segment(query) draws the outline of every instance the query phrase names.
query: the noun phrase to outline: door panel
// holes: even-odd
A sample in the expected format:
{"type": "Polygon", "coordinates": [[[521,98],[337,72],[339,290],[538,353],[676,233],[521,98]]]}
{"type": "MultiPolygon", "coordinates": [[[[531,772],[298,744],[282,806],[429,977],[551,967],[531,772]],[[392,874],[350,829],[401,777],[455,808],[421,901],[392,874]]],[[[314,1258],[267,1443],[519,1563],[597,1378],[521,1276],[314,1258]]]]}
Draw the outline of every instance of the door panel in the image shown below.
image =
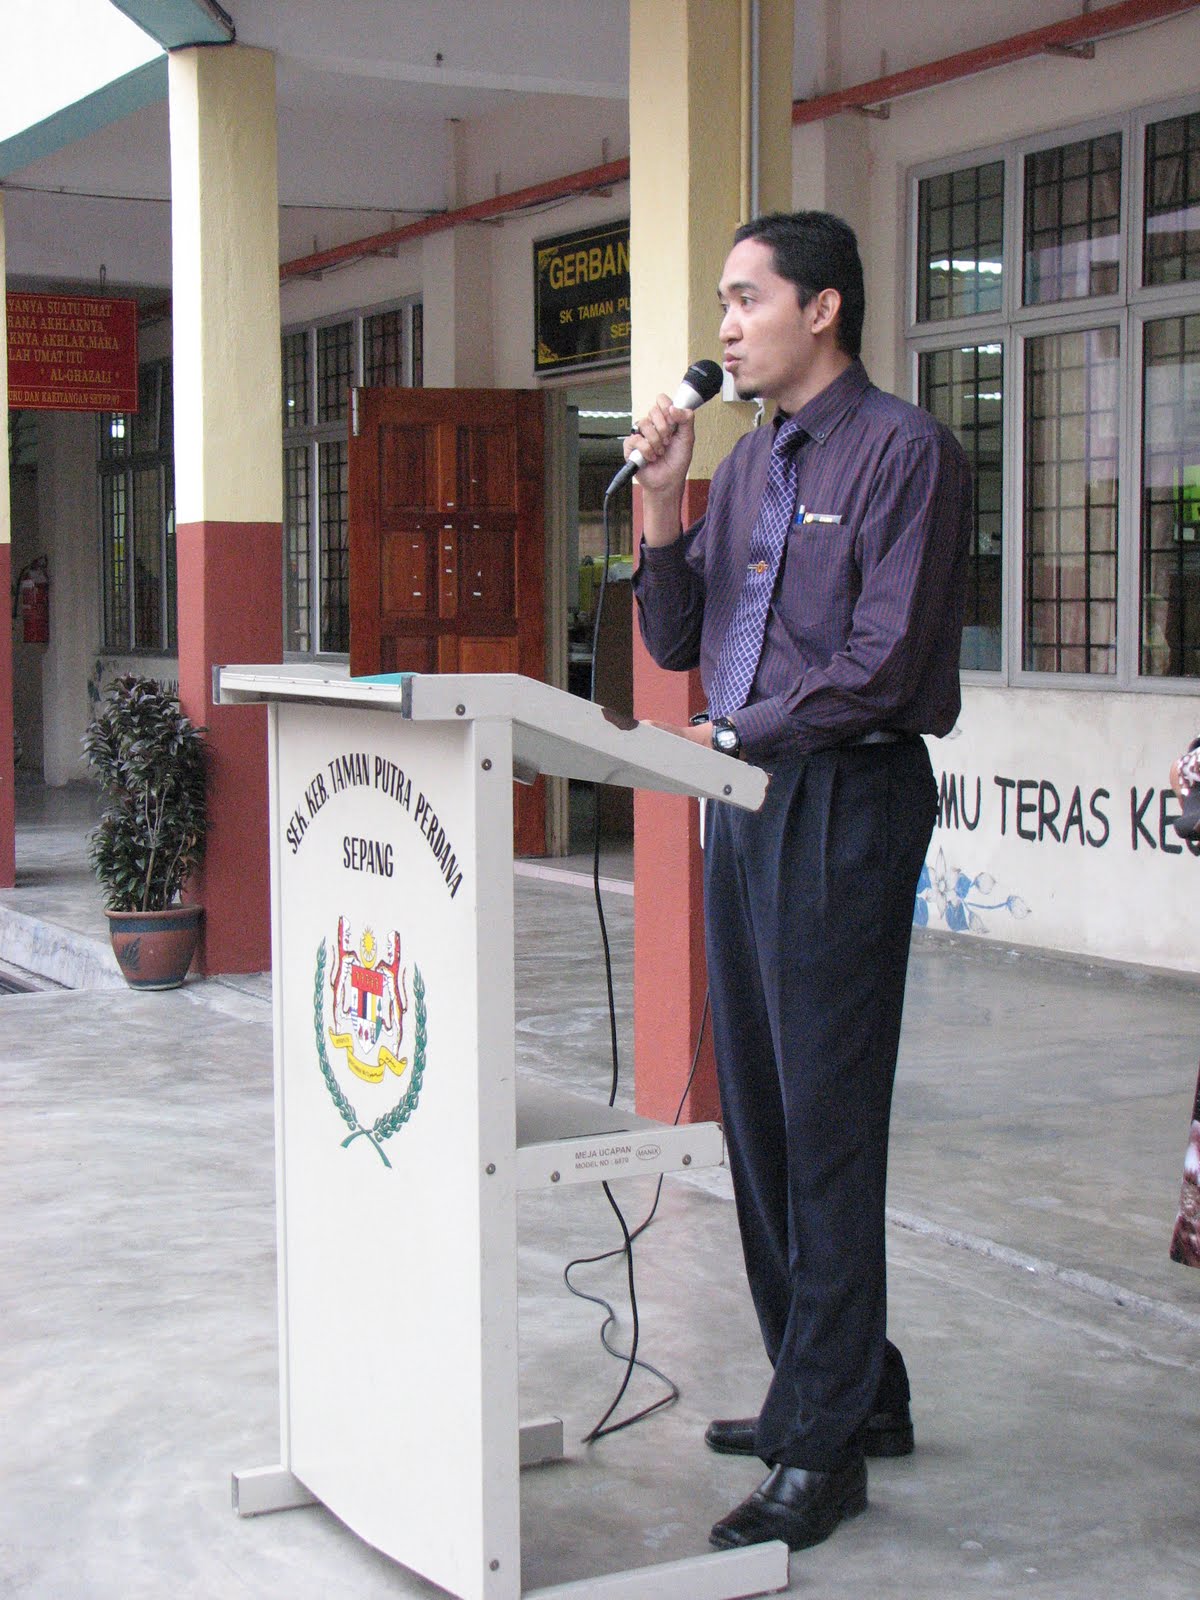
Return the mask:
{"type": "Polygon", "coordinates": [[[379,671],[386,673],[414,672],[419,673],[431,673],[439,670],[435,642],[417,637],[407,638],[392,636],[384,641],[379,671]]]}
{"type": "Polygon", "coordinates": [[[381,537],[381,610],[388,615],[424,616],[437,609],[436,578],[440,529],[415,524],[412,528],[383,533],[381,537]]]}
{"type": "Polygon", "coordinates": [[[439,503],[437,488],[437,430],[434,426],[416,427],[381,426],[378,431],[379,510],[385,526],[401,515],[436,509],[439,503]]]}
{"type": "Polygon", "coordinates": [[[495,672],[512,672],[517,670],[512,639],[496,638],[460,639],[459,648],[459,671],[472,673],[495,672]]]}
{"type": "MultiPolygon", "coordinates": [[[[350,667],[355,676],[383,671],[516,672],[539,679],[544,675],[542,448],[542,397],[531,391],[366,389],[357,391],[357,430],[350,443],[350,667]]],[[[520,854],[543,854],[545,847],[545,798],[542,784],[516,788],[515,847],[520,854]]]]}
{"type": "Polygon", "coordinates": [[[474,524],[460,535],[458,546],[458,607],[460,616],[479,621],[490,618],[500,622],[514,612],[516,580],[513,531],[474,524]]]}
{"type": "Polygon", "coordinates": [[[516,490],[515,453],[517,440],[514,430],[508,428],[489,427],[485,428],[459,428],[458,433],[458,480],[460,491],[466,498],[458,509],[492,510],[516,511],[516,490]]]}

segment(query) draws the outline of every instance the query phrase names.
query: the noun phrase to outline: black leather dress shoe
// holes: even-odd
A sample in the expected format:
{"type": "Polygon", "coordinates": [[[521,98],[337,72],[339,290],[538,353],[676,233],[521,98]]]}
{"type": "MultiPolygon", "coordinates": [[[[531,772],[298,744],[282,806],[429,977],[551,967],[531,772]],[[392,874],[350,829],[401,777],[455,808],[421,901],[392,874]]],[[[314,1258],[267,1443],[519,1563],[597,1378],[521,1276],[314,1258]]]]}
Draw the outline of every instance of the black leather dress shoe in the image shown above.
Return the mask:
{"type": "Polygon", "coordinates": [[[749,1456],[756,1454],[754,1447],[757,1417],[736,1419],[714,1419],[706,1429],[704,1439],[709,1448],[718,1453],[749,1456]]]}
{"type": "Polygon", "coordinates": [[[730,1514],[716,1523],[710,1533],[710,1542],[719,1548],[735,1548],[780,1539],[792,1550],[802,1550],[825,1540],[842,1521],[863,1512],[867,1505],[867,1479],[865,1462],[861,1459],[846,1468],[828,1473],[777,1464],[760,1486],[730,1514]]]}
{"type": "MultiPolygon", "coordinates": [[[[909,1405],[905,1401],[894,1406],[873,1412],[865,1426],[862,1444],[865,1456],[875,1458],[893,1458],[912,1454],[915,1447],[914,1432],[909,1405]]],[[[754,1447],[757,1417],[736,1419],[717,1419],[709,1424],[704,1437],[708,1447],[719,1453],[750,1456],[757,1454],[754,1447]]]]}
{"type": "Polygon", "coordinates": [[[868,1418],[863,1435],[864,1454],[873,1458],[892,1458],[913,1454],[915,1447],[914,1431],[909,1404],[905,1400],[896,1405],[876,1410],[868,1418]]]}

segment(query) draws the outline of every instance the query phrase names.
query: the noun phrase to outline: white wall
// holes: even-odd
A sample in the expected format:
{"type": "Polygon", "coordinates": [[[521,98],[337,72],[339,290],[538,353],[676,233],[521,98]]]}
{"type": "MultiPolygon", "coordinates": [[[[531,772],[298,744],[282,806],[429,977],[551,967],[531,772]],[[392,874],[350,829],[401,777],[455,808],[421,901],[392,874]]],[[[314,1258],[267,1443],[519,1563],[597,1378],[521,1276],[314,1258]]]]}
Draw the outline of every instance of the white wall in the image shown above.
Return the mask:
{"type": "Polygon", "coordinates": [[[1181,842],[1169,821],[1180,812],[1167,780],[1170,763],[1200,730],[1200,697],[966,687],[961,719],[948,739],[928,741],[941,796],[941,818],[927,859],[928,879],[921,892],[929,927],[967,931],[991,939],[1183,970],[1196,968],[1195,911],[1200,846],[1181,842]]]}
{"type": "Polygon", "coordinates": [[[170,284],[171,225],[167,155],[167,110],[165,101],[136,112],[53,155],[24,166],[6,191],[6,215],[9,244],[8,273],[23,279],[78,280],[79,284],[99,285],[102,266],[110,286],[117,283],[156,286],[170,284]],[[113,183],[97,183],[96,169],[106,163],[121,176],[113,183]],[[144,197],[129,201],[108,195],[144,197]]]}
{"type": "MultiPolygon", "coordinates": [[[[845,0],[823,0],[830,19],[835,54],[832,63],[840,69],[840,79],[824,83],[826,89],[851,85],[925,64],[930,61],[1079,16],[1088,7],[1079,0],[952,0],[845,0]]],[[[1099,10],[1111,0],[1095,0],[1090,9],[1099,10]]]]}
{"type": "Polygon", "coordinates": [[[280,286],[281,320],[283,326],[332,316],[345,310],[375,305],[422,293],[422,254],[420,242],[401,246],[398,256],[378,256],[314,277],[287,279],[280,286]]]}

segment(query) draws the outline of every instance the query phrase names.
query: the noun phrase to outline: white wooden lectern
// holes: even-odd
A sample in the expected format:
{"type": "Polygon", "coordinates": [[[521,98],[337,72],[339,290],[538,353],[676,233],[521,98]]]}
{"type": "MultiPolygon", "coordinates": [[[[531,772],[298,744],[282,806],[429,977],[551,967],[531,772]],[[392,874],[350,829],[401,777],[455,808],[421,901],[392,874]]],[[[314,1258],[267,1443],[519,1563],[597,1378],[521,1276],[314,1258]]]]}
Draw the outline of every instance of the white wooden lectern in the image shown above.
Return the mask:
{"type": "MultiPolygon", "coordinates": [[[[668,1127],[572,1093],[517,1083],[514,1064],[512,780],[542,773],[760,804],[767,780],[759,770],[514,674],[349,678],[324,667],[237,667],[216,670],[217,703],[267,703],[269,735],[281,1424],[280,1465],[234,1474],[234,1506],[243,1516],[320,1501],[371,1545],[464,1600],[520,1598],[519,1464],[562,1455],[561,1423],[519,1428],[517,1391],[516,1193],[522,1189],[719,1164],[722,1134],[714,1124],[668,1127]]],[[[729,1600],[787,1586],[788,1550],[777,1542],[524,1593],[623,1600],[729,1600]]]]}

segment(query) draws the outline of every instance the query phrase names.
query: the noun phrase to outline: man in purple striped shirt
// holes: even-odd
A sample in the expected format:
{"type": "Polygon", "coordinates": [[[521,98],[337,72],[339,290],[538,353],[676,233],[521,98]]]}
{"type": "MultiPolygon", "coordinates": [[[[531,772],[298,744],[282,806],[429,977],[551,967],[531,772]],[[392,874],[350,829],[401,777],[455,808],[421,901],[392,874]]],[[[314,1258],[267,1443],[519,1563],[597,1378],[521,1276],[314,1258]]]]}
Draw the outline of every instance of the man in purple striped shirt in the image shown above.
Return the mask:
{"type": "Polygon", "coordinates": [[[713,1421],[705,1438],[716,1451],[761,1456],[773,1470],[754,1493],[712,1529],[712,1542],[727,1548],[781,1537],[795,1550],[818,1542],[867,1505],[865,1456],[909,1454],[913,1447],[907,1372],[899,1350],[887,1340],[884,1211],[888,1131],[916,885],[935,819],[936,791],[922,734],[946,735],[960,710],[958,664],[972,505],[969,466],[953,435],[926,413],[873,387],[859,359],[865,291],[855,235],[843,221],[822,212],[764,217],[739,228],[720,283],[723,357],[740,396],[774,404],[774,420],[745,436],[715,472],[704,517],[682,533],[680,505],[693,446],[692,417],[661,395],[625,446],[642,452],[643,547],[635,587],[644,642],[662,667],[700,670],[712,719],[676,732],[766,767],[772,778],[758,814],[711,806],[705,836],[706,945],[721,1102],[749,1283],[774,1376],[757,1418],[713,1421]]]}

